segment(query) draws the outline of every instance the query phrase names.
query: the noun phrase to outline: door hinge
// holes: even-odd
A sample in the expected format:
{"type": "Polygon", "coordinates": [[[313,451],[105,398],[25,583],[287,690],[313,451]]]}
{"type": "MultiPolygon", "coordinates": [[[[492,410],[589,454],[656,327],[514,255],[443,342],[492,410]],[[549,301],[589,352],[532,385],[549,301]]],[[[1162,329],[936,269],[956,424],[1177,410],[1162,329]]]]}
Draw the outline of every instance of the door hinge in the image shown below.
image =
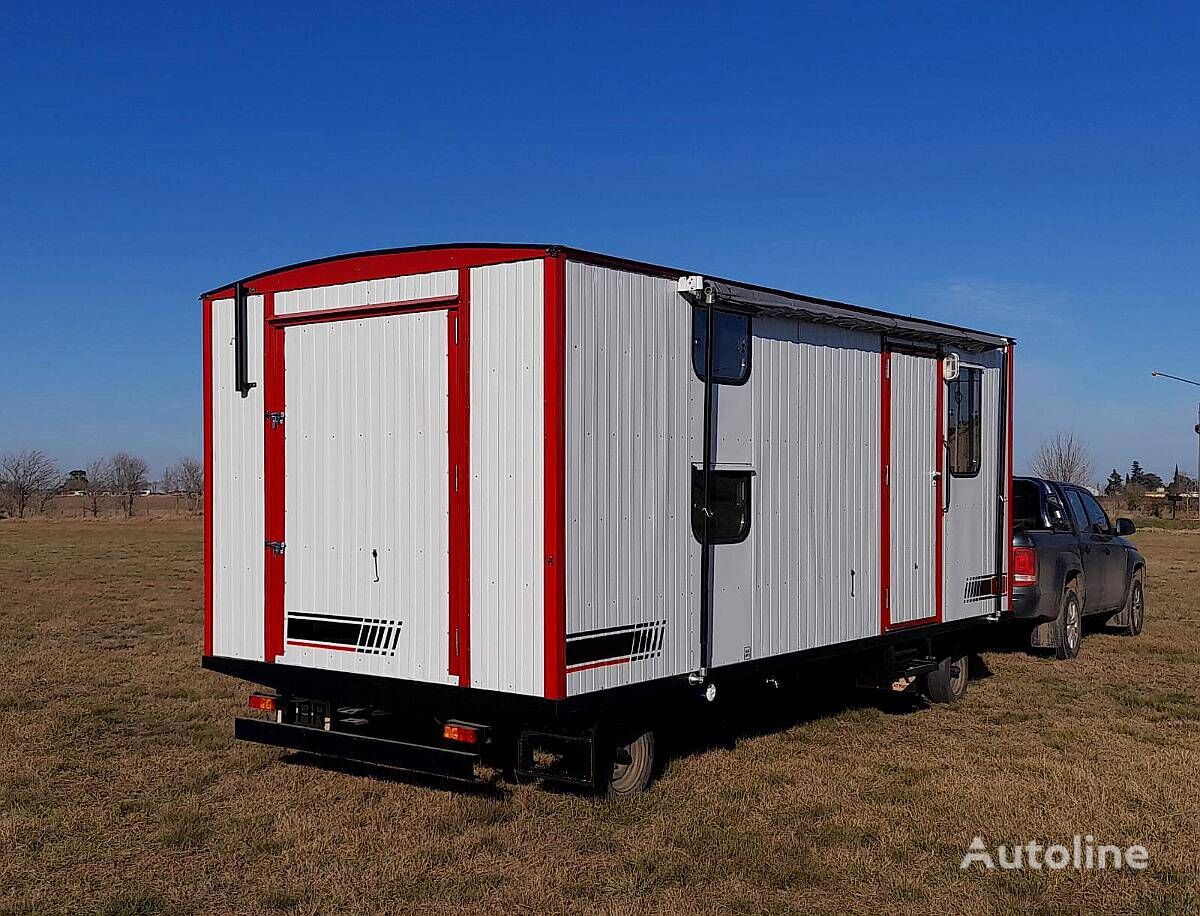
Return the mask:
{"type": "Polygon", "coordinates": [[[285,417],[285,412],[265,412],[265,419],[270,422],[272,430],[273,429],[277,428],[284,423],[285,417]]]}
{"type": "Polygon", "coordinates": [[[281,556],[284,554],[286,547],[286,543],[282,541],[277,541],[267,540],[265,543],[265,547],[273,552],[277,556],[281,556]]]}

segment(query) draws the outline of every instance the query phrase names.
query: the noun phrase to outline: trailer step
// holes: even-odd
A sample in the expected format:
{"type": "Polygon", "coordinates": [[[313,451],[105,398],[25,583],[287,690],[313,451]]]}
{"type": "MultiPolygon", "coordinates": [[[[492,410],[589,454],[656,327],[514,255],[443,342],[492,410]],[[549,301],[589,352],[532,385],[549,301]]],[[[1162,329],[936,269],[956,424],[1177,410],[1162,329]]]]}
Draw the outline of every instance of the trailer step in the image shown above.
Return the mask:
{"type": "Polygon", "coordinates": [[[473,779],[480,755],[469,752],[275,722],[269,720],[238,717],[235,721],[235,738],[300,751],[389,766],[463,780],[473,779]]]}

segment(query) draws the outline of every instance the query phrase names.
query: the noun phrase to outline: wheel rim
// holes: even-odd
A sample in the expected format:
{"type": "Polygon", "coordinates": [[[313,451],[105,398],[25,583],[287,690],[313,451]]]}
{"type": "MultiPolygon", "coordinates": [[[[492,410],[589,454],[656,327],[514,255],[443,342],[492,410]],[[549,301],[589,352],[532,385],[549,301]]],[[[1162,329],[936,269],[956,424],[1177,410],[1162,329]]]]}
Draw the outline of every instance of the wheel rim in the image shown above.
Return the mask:
{"type": "Polygon", "coordinates": [[[949,677],[949,684],[952,695],[957,696],[962,694],[965,690],[967,679],[967,666],[965,657],[955,659],[952,661],[948,671],[949,677]]]}
{"type": "Polygon", "coordinates": [[[1068,606],[1067,610],[1066,629],[1066,638],[1067,646],[1073,653],[1079,647],[1081,632],[1081,624],[1078,603],[1075,601],[1071,601],[1068,606]]]}
{"type": "Polygon", "coordinates": [[[1140,584],[1135,584],[1131,610],[1131,622],[1134,632],[1139,632],[1142,628],[1144,616],[1144,600],[1142,588],[1140,584]]]}
{"type": "Polygon", "coordinates": [[[638,785],[642,778],[645,765],[645,752],[641,737],[617,749],[614,757],[610,782],[610,788],[618,793],[631,790],[638,785]]]}

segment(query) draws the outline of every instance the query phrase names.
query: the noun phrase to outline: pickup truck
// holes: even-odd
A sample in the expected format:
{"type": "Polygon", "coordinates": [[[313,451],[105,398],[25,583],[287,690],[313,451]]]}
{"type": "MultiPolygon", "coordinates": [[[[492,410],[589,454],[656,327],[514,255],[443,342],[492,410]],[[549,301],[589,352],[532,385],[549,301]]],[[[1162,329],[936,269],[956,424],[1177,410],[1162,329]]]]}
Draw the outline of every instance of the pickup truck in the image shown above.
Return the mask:
{"type": "Polygon", "coordinates": [[[1114,525],[1093,495],[1082,487],[1033,477],[1017,477],[1014,482],[1012,561],[1014,619],[1032,624],[1030,642],[1033,648],[1053,648],[1059,660],[1076,658],[1082,641],[1083,618],[1094,614],[1128,635],[1138,635],[1143,628],[1145,609],[1144,582],[1147,563],[1128,537],[1136,531],[1132,520],[1119,517],[1114,525]]]}

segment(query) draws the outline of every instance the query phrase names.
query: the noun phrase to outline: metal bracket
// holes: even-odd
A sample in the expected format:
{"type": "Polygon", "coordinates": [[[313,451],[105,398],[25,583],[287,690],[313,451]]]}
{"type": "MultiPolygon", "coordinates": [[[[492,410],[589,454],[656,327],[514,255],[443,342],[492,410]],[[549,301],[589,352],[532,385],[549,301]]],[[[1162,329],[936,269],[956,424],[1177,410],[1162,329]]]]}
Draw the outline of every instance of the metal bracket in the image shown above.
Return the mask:
{"type": "Polygon", "coordinates": [[[703,291],[704,287],[704,277],[699,275],[691,275],[678,278],[677,291],[682,294],[699,293],[703,291]]]}
{"type": "Polygon", "coordinates": [[[285,412],[265,412],[265,419],[270,422],[272,430],[283,424],[285,417],[285,412]]]}
{"type": "Polygon", "coordinates": [[[265,543],[266,548],[271,550],[276,556],[283,556],[286,548],[286,543],[282,541],[275,541],[267,540],[265,543]]]}

